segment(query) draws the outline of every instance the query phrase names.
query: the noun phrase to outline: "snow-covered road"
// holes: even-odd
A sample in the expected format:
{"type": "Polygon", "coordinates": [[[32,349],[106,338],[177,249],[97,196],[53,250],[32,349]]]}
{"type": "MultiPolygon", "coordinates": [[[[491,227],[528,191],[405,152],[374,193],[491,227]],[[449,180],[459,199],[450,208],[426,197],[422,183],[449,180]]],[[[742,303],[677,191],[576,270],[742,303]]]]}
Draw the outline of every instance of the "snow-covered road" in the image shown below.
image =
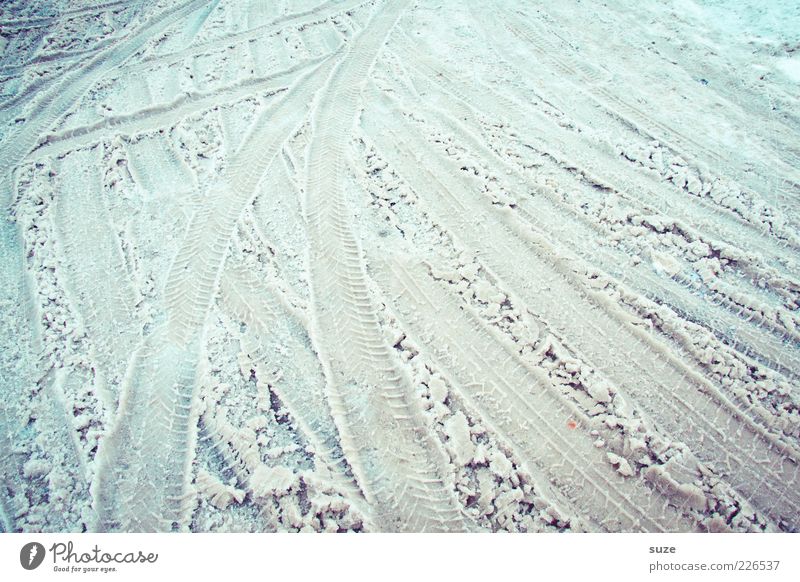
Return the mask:
{"type": "Polygon", "coordinates": [[[798,531],[800,521],[800,9],[792,2],[668,1],[560,2],[421,0],[186,0],[9,2],[0,6],[0,480],[0,531],[798,531]]]}

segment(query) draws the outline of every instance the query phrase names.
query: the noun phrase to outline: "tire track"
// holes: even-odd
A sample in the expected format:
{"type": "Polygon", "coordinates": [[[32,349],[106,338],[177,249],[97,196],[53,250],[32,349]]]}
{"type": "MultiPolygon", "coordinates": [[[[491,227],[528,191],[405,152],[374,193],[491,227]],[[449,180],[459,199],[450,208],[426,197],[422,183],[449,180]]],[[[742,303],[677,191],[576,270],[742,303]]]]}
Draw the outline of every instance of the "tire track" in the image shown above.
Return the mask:
{"type": "Polygon", "coordinates": [[[114,1],[102,3],[90,6],[68,9],[64,10],[53,16],[32,18],[20,18],[0,21],[0,27],[5,29],[14,28],[21,28],[46,26],[62,18],[75,16],[83,14],[91,14],[104,11],[115,8],[122,8],[141,3],[137,0],[114,0],[114,1]]]}
{"type": "MultiPolygon", "coordinates": [[[[479,90],[471,83],[455,80],[453,72],[439,62],[433,63],[413,45],[413,40],[397,34],[399,49],[405,55],[413,57],[414,61],[430,80],[475,110],[486,112],[496,119],[508,120],[523,140],[535,141],[546,127],[547,150],[554,159],[566,167],[580,168],[582,174],[593,183],[608,188],[624,199],[639,207],[645,205],[690,224],[707,224],[707,215],[714,215],[714,236],[740,249],[757,250],[768,264],[782,272],[788,272],[784,264],[788,241],[777,241],[774,236],[736,214],[693,196],[682,197],[680,203],[674,203],[672,191],[648,175],[632,174],[610,146],[586,141],[558,124],[553,119],[522,101],[501,93],[489,85],[482,85],[479,90]]],[[[794,268],[787,273],[792,276],[797,274],[794,268]]]]}
{"type": "MultiPolygon", "coordinates": [[[[774,238],[753,238],[736,223],[730,220],[734,216],[720,213],[712,226],[707,217],[686,211],[686,205],[670,203],[671,194],[659,185],[659,192],[646,183],[636,184],[633,180],[639,175],[625,174],[624,168],[614,171],[620,159],[607,154],[595,144],[583,142],[547,116],[519,101],[513,101],[485,86],[493,97],[488,99],[469,84],[454,81],[438,67],[431,66],[406,40],[400,44],[404,54],[412,54],[417,69],[433,87],[440,87],[440,97],[459,114],[448,117],[475,121],[471,108],[505,122],[510,116],[512,127],[521,132],[525,141],[544,132],[548,136],[547,151],[553,151],[554,145],[558,153],[546,155],[558,165],[573,173],[584,184],[609,191],[647,216],[655,210],[691,240],[701,240],[720,253],[732,252],[737,265],[754,283],[765,277],[768,282],[779,272],[795,272],[791,265],[786,266],[786,244],[779,245],[774,238]],[[522,116],[516,112],[527,109],[531,115],[522,116]],[[751,248],[757,248],[763,256],[752,254],[751,248]],[[538,119],[542,123],[531,124],[531,118],[538,119]],[[739,247],[730,249],[729,242],[739,247]],[[732,229],[723,228],[729,222],[732,229]],[[563,142],[556,134],[565,136],[563,142]]],[[[758,305],[750,306],[740,301],[741,294],[731,294],[723,282],[713,280],[713,285],[697,282],[696,275],[689,279],[679,272],[674,280],[685,287],[695,289],[698,296],[710,298],[715,307],[725,307],[737,318],[732,326],[714,329],[717,336],[748,357],[791,377],[797,376],[797,369],[782,351],[781,344],[790,350],[797,329],[782,319],[767,319],[757,312],[758,305]],[[757,351],[738,337],[737,330],[745,320],[745,335],[759,337],[770,348],[757,351]],[[773,338],[765,337],[762,332],[772,330],[773,338]]],[[[779,286],[794,295],[797,287],[792,276],[779,275],[779,286]]],[[[547,189],[536,187],[536,194],[548,196],[547,189]]],[[[529,184],[523,184],[522,191],[529,190],[529,184]]],[[[583,212],[576,207],[572,210],[579,215],[583,212]]],[[[520,140],[521,145],[538,150],[520,140]]],[[[793,299],[789,297],[786,305],[791,305],[793,299]]],[[[791,319],[789,312],[782,314],[791,319]]]]}
{"type": "Polygon", "coordinates": [[[316,356],[299,336],[300,323],[274,296],[276,292],[258,281],[242,267],[227,267],[221,291],[222,303],[233,318],[247,324],[248,329],[240,340],[242,351],[252,366],[267,366],[280,369],[280,379],[271,384],[271,389],[276,391],[281,401],[288,409],[322,461],[330,470],[337,484],[362,514],[369,515],[363,495],[354,479],[351,468],[339,442],[340,438],[328,403],[323,374],[316,356]]]}
{"type": "Polygon", "coordinates": [[[594,447],[588,434],[567,428],[567,419],[582,416],[575,408],[566,405],[541,371],[527,369],[517,362],[514,354],[502,347],[467,308],[459,308],[447,294],[436,285],[420,264],[408,264],[400,258],[383,263],[377,258],[371,263],[379,273],[380,282],[390,290],[392,303],[399,309],[404,327],[410,330],[428,355],[456,381],[460,392],[498,432],[512,444],[516,453],[543,482],[548,483],[571,501],[571,512],[606,531],[689,531],[695,528],[690,520],[681,518],[668,502],[640,483],[624,478],[607,462],[605,452],[594,447]]]}
{"type": "MultiPolygon", "coordinates": [[[[747,356],[789,377],[796,377],[800,372],[800,354],[795,347],[800,340],[798,333],[757,316],[752,310],[748,319],[741,317],[744,307],[720,289],[713,290],[679,272],[669,278],[657,277],[647,263],[631,264],[630,255],[639,252],[629,249],[624,253],[619,248],[627,248],[623,240],[615,249],[598,243],[609,238],[609,233],[597,223],[589,220],[576,209],[567,205],[556,194],[541,186],[535,188],[537,196],[524,195],[531,188],[524,176],[488,148],[453,115],[447,115],[444,110],[454,111],[466,106],[447,94],[436,96],[447,107],[434,109],[412,95],[404,95],[404,99],[414,104],[414,110],[434,117],[458,139],[458,143],[469,151],[470,156],[490,167],[497,167],[505,171],[511,185],[523,194],[515,198],[518,213],[533,226],[554,241],[565,228],[576,234],[564,242],[589,264],[600,267],[643,295],[660,304],[668,305],[686,319],[708,328],[721,340],[741,351],[747,356]],[[625,270],[621,272],[620,265],[625,265],[625,270]],[[710,301],[705,297],[710,292],[710,301]]],[[[469,109],[460,116],[474,113],[469,109]]]]}
{"type": "MultiPolygon", "coordinates": [[[[188,475],[196,437],[192,417],[196,391],[195,372],[204,336],[202,332],[208,309],[216,294],[220,274],[233,230],[245,206],[251,201],[263,173],[275,158],[283,142],[302,121],[307,113],[284,95],[282,100],[258,119],[228,167],[229,171],[213,189],[205,206],[198,210],[189,225],[184,242],[173,263],[165,292],[167,322],[144,340],[129,369],[116,423],[98,453],[100,469],[93,490],[99,516],[97,528],[104,531],[174,531],[184,527],[190,517],[187,496],[190,479],[188,475]]],[[[287,95],[306,104],[324,79],[324,68],[332,65],[324,63],[299,79],[287,95]]]]}
{"type": "Polygon", "coordinates": [[[130,164],[131,175],[139,186],[148,192],[155,194],[165,185],[170,189],[196,190],[196,184],[191,170],[184,161],[178,159],[166,136],[158,134],[143,137],[134,143],[126,143],[127,158],[130,164]]]}
{"type": "Polygon", "coordinates": [[[468,248],[484,260],[500,279],[584,358],[613,382],[653,419],[656,426],[686,443],[700,460],[725,476],[730,485],[755,506],[777,521],[783,520],[796,528],[800,496],[794,486],[800,479],[797,451],[751,421],[706,380],[680,362],[654,338],[626,323],[626,316],[606,298],[586,290],[548,244],[519,224],[505,211],[488,208],[473,200],[472,186],[444,170],[434,175],[424,168],[438,157],[422,140],[406,141],[415,130],[383,113],[370,115],[370,136],[402,177],[434,211],[433,215],[468,248]],[[460,197],[442,181],[459,186],[460,197]]]}
{"type": "MultiPolygon", "coordinates": [[[[619,120],[638,132],[659,140],[672,150],[686,157],[693,157],[692,153],[698,154],[720,170],[722,174],[733,173],[736,179],[750,187],[756,189],[763,185],[759,179],[755,181],[747,174],[736,170],[730,160],[705,146],[689,136],[662,122],[625,99],[618,96],[599,83],[601,75],[597,73],[587,72],[580,62],[570,57],[570,51],[561,50],[546,39],[554,33],[539,25],[534,25],[539,31],[533,32],[528,29],[531,23],[527,22],[527,26],[516,26],[508,14],[502,18],[504,27],[515,36],[530,45],[544,60],[578,86],[589,89],[588,94],[595,99],[619,120]]],[[[773,158],[772,163],[778,163],[782,174],[786,176],[794,174],[794,170],[773,158]]],[[[772,192],[785,204],[791,204],[793,200],[776,191],[772,192]]],[[[793,181],[792,185],[796,187],[800,185],[793,181]]]]}
{"type": "MultiPolygon", "coordinates": [[[[137,295],[127,270],[120,242],[103,200],[96,197],[103,191],[100,174],[92,170],[100,164],[101,156],[99,147],[74,152],[63,159],[58,169],[60,179],[55,204],[54,224],[63,257],[63,267],[67,286],[89,333],[93,348],[92,359],[98,363],[100,371],[110,379],[109,385],[116,387],[124,374],[128,360],[140,337],[140,323],[136,314],[137,295]]],[[[117,403],[106,403],[113,410],[117,403]]]]}
{"type": "Polygon", "coordinates": [[[40,145],[27,157],[31,160],[57,157],[77,148],[95,143],[112,135],[128,135],[162,128],[199,112],[213,108],[221,102],[232,102],[258,94],[277,94],[288,90],[310,67],[321,64],[324,59],[319,59],[262,77],[248,79],[223,88],[205,92],[187,93],[168,103],[147,107],[131,113],[109,117],[96,123],[44,135],[39,141],[40,145]]]}
{"type": "MultiPolygon", "coordinates": [[[[355,0],[342,5],[331,2],[325,2],[311,10],[290,14],[274,19],[270,23],[258,26],[250,30],[225,36],[225,45],[230,46],[237,43],[259,40],[289,28],[300,27],[345,13],[374,2],[374,0],[355,0]]],[[[196,44],[180,51],[163,55],[156,55],[144,58],[138,63],[125,67],[125,73],[149,70],[158,65],[164,64],[171,65],[179,62],[186,58],[199,56],[205,54],[211,54],[220,50],[221,40],[217,38],[196,44]]]]}
{"type": "Polygon", "coordinates": [[[91,490],[98,516],[96,531],[159,532],[184,530],[190,516],[192,498],[188,495],[191,479],[190,470],[196,442],[197,411],[195,405],[197,363],[202,339],[199,335],[185,345],[177,346],[168,339],[165,327],[159,327],[151,334],[133,354],[123,388],[119,409],[113,425],[101,443],[96,457],[97,473],[91,490]]]}
{"type": "Polygon", "coordinates": [[[80,98],[88,90],[111,69],[117,67],[136,53],[147,41],[161,33],[180,18],[189,14],[204,4],[204,0],[191,0],[176,7],[165,10],[149,20],[130,36],[109,47],[90,60],[86,65],[69,74],[59,83],[51,89],[45,92],[27,113],[25,122],[15,128],[0,145],[0,160],[5,168],[0,177],[0,206],[5,207],[13,202],[11,193],[12,181],[11,175],[35,147],[40,135],[54,125],[80,98]]]}
{"type": "Polygon", "coordinates": [[[312,328],[332,393],[331,404],[342,438],[342,447],[350,460],[362,489],[376,512],[376,522],[385,530],[420,531],[462,529],[464,525],[457,509],[453,489],[445,480],[446,473],[444,456],[424,427],[420,412],[414,404],[409,380],[400,370],[385,343],[365,279],[360,248],[352,230],[345,192],[346,152],[355,118],[361,87],[386,39],[408,2],[387,2],[371,20],[359,37],[348,45],[348,52],[332,74],[317,106],[313,120],[313,139],[308,150],[306,187],[312,315],[312,328]]]}
{"type": "Polygon", "coordinates": [[[206,202],[195,214],[188,227],[182,246],[173,262],[165,291],[170,333],[176,342],[187,341],[203,324],[208,308],[213,300],[231,237],[241,214],[257,193],[257,188],[265,172],[275,161],[285,141],[301,125],[308,111],[296,103],[308,104],[334,64],[332,59],[328,59],[305,74],[270,108],[254,123],[229,163],[219,181],[212,186],[206,202]]]}

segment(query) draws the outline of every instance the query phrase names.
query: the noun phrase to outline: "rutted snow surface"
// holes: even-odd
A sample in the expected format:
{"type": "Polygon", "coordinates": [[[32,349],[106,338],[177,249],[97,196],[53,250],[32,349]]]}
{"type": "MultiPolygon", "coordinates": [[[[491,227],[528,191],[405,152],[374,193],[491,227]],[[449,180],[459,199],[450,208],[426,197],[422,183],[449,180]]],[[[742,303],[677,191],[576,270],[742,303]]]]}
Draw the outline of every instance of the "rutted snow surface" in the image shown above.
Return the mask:
{"type": "Polygon", "coordinates": [[[0,235],[0,531],[797,531],[800,527],[800,265],[800,150],[796,68],[799,16],[792,2],[628,1],[585,7],[577,0],[552,3],[362,0],[104,2],[11,0],[0,9],[1,226],[0,235]]]}

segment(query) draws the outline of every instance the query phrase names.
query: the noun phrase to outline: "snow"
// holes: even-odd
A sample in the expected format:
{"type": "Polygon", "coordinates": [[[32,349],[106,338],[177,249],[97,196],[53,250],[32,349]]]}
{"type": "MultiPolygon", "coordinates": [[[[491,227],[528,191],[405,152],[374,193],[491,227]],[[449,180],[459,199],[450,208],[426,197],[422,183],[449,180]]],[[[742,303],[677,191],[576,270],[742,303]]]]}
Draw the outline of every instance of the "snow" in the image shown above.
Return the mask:
{"type": "Polygon", "coordinates": [[[800,4],[786,0],[697,0],[586,2],[339,0],[101,3],[55,0],[47,5],[11,0],[0,5],[0,471],[0,530],[29,532],[114,531],[797,531],[800,526],[800,265],[800,116],[800,4]]]}

